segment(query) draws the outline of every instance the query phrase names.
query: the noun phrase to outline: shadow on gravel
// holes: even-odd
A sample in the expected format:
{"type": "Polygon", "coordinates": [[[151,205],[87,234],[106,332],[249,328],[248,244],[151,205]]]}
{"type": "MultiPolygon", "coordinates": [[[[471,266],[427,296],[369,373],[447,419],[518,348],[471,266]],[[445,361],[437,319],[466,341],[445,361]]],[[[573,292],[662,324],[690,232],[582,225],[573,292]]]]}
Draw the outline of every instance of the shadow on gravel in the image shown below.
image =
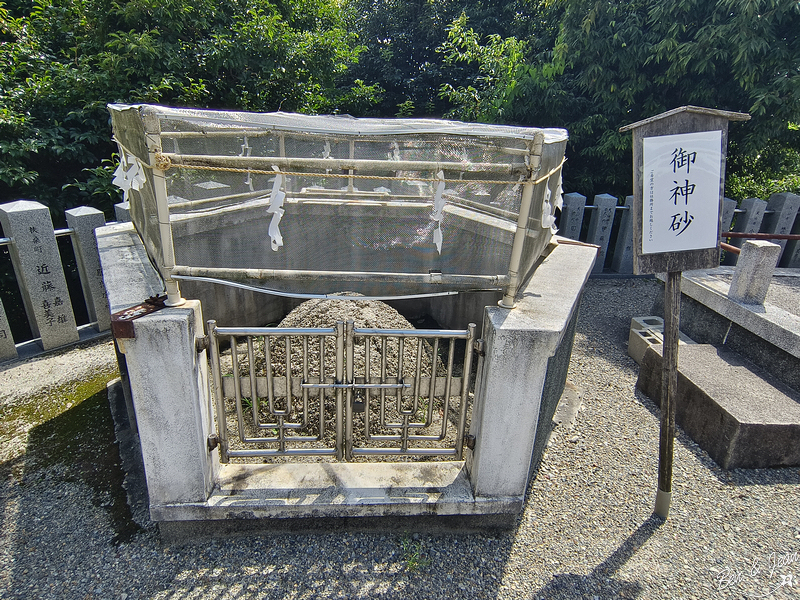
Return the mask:
{"type": "Polygon", "coordinates": [[[637,582],[622,581],[612,578],[651,537],[664,522],[659,516],[652,515],[635,530],[618,549],[588,575],[568,574],[556,574],[550,582],[535,593],[534,597],[547,599],[558,598],[593,597],[608,598],[625,598],[630,599],[639,597],[644,588],[637,582]]]}
{"type": "MultiPolygon", "coordinates": [[[[24,526],[26,501],[26,490],[36,488],[42,478],[81,483],[91,488],[92,504],[104,509],[115,532],[111,543],[127,542],[141,529],[132,519],[123,484],[124,473],[121,468],[108,401],[107,389],[103,388],[66,411],[32,428],[29,433],[25,454],[20,458],[0,464],[0,476],[4,481],[18,483],[18,511],[15,517],[18,526],[24,526]]],[[[5,492],[2,498],[2,512],[4,516],[7,511],[5,492]]],[[[57,514],[59,499],[56,495],[53,499],[57,514]]]]}

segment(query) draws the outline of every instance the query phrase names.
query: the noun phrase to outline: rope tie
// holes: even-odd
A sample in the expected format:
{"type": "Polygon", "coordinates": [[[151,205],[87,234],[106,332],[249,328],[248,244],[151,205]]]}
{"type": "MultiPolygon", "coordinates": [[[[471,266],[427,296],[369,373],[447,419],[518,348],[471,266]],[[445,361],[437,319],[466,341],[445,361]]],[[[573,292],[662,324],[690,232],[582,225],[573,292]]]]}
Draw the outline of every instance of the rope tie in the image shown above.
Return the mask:
{"type": "MultiPolygon", "coordinates": [[[[441,182],[459,184],[517,185],[521,183],[527,183],[524,179],[511,181],[505,180],[465,179],[440,179],[436,177],[420,177],[377,175],[365,175],[338,173],[297,172],[281,171],[281,175],[288,176],[328,178],[370,180],[405,181],[418,181],[432,183],[441,182]]],[[[193,165],[173,164],[169,157],[160,152],[155,152],[155,166],[142,165],[146,168],[166,171],[173,168],[199,170],[215,172],[222,172],[265,175],[274,176],[276,171],[268,170],[193,165]]],[[[532,182],[535,186],[547,180],[552,176],[560,171],[566,161],[565,157],[558,165],[532,182]]],[[[115,139],[117,143],[125,153],[136,156],[115,139]]],[[[391,166],[390,161],[387,161],[387,171],[391,166]]]]}

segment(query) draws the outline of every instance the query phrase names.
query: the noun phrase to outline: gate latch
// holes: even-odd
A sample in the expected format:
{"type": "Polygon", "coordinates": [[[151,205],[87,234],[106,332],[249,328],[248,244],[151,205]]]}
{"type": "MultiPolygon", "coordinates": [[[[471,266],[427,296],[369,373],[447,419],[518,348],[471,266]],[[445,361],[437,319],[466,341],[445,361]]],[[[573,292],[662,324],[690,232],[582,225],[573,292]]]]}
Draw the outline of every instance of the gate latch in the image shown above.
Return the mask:
{"type": "Polygon", "coordinates": [[[132,321],[146,315],[151,314],[164,308],[167,296],[165,295],[151,297],[139,304],[117,312],[111,315],[111,327],[113,335],[115,339],[124,338],[135,338],[134,328],[132,321]]]}

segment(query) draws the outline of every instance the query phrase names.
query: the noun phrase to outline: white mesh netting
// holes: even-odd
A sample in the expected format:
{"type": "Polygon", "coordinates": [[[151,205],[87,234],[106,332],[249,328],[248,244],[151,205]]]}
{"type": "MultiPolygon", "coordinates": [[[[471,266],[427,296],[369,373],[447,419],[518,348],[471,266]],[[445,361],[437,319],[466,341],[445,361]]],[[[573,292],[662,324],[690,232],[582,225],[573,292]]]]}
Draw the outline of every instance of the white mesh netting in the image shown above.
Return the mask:
{"type": "Polygon", "coordinates": [[[324,294],[344,289],[382,296],[503,287],[507,275],[525,180],[544,179],[535,186],[522,264],[532,266],[551,236],[551,216],[560,203],[559,171],[567,138],[565,130],[495,126],[434,120],[396,119],[388,120],[276,113],[262,114],[116,105],[110,106],[115,133],[128,170],[139,177],[138,162],[148,182],[121,182],[128,187],[132,218],[153,260],[165,274],[219,279],[291,294],[324,294]],[[169,263],[158,213],[159,194],[168,211],[176,269],[169,263]],[[149,153],[144,149],[144,138],[149,138],[149,153]]]}

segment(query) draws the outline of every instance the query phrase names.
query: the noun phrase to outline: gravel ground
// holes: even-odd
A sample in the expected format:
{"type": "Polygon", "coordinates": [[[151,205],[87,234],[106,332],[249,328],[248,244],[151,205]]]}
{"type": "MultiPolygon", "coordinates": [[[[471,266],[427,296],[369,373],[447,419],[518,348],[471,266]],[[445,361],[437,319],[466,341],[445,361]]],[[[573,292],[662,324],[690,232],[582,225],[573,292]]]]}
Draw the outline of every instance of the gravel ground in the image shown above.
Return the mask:
{"type": "MultiPolygon", "coordinates": [[[[634,390],[638,368],[625,352],[630,317],[649,314],[657,287],[653,280],[590,280],[584,297],[568,379],[583,393],[583,404],[572,429],[555,430],[537,477],[530,485],[526,507],[513,531],[497,534],[454,535],[371,533],[286,534],[230,539],[179,547],[163,544],[153,524],[135,525],[124,502],[111,425],[102,392],[28,431],[26,451],[0,463],[0,598],[136,599],[381,598],[744,598],[749,597],[800,598],[800,468],[722,472],[703,452],[680,432],[676,444],[672,511],[666,523],[652,516],[657,476],[658,421],[653,403],[634,390]]],[[[0,385],[6,391],[22,366],[0,372],[0,385]]],[[[39,360],[38,374],[55,358],[39,360]]],[[[38,385],[47,385],[47,378],[37,375],[38,385]]]]}

